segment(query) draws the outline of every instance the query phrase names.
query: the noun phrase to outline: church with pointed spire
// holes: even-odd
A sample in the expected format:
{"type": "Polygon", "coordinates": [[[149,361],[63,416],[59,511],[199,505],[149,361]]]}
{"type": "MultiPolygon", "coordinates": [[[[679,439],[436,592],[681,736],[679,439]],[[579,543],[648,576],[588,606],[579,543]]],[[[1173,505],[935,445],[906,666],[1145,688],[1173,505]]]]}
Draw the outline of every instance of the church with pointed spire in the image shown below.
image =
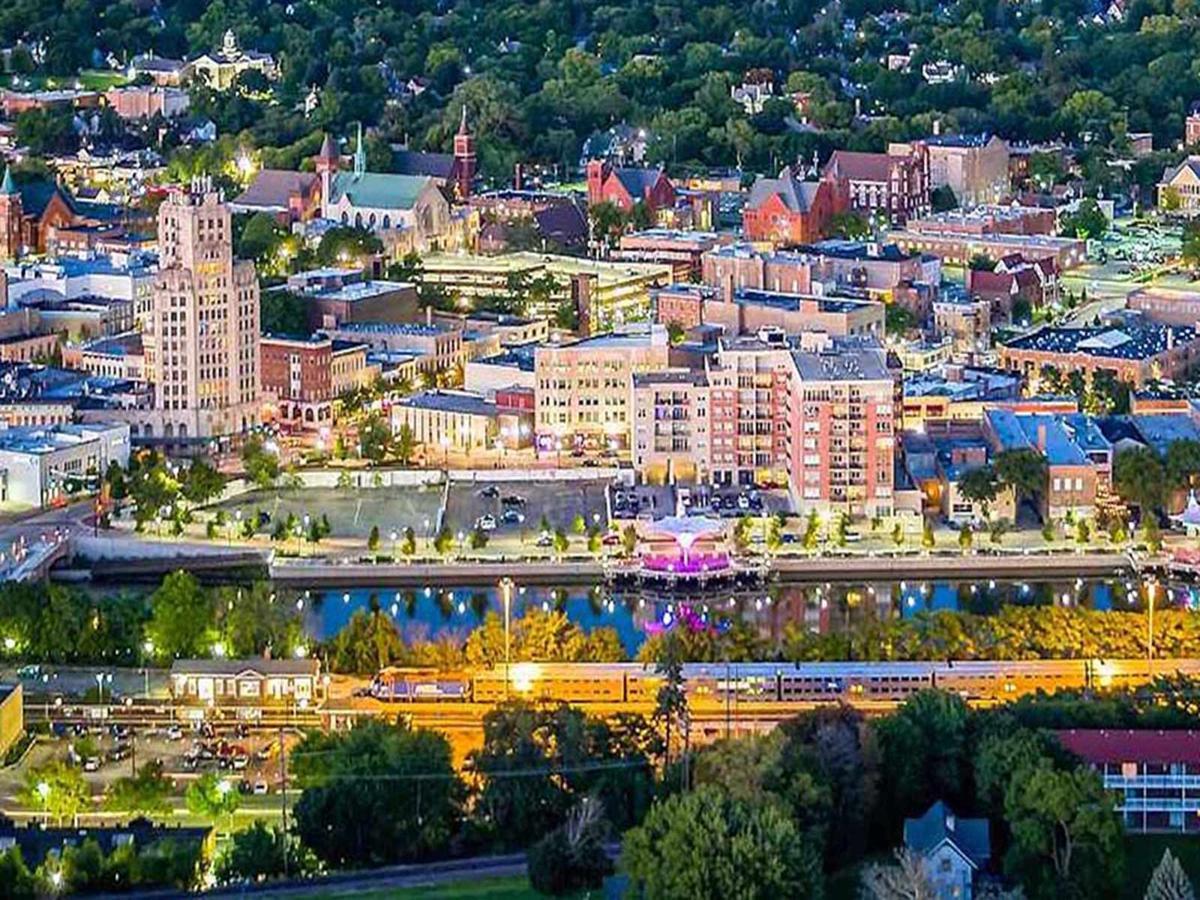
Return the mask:
{"type": "Polygon", "coordinates": [[[59,230],[98,224],[97,211],[89,209],[87,204],[79,203],[63,188],[54,181],[42,178],[17,180],[7,166],[0,180],[0,262],[17,259],[25,253],[44,253],[54,249],[59,230]]]}
{"type": "Polygon", "coordinates": [[[393,171],[401,174],[432,177],[442,187],[448,191],[453,201],[464,204],[472,195],[477,175],[477,155],[475,138],[468,123],[468,111],[465,104],[461,108],[460,122],[453,140],[453,150],[452,154],[411,151],[402,145],[393,147],[393,171]]]}
{"type": "Polygon", "coordinates": [[[376,232],[406,231],[408,243],[417,248],[439,248],[449,230],[451,213],[449,199],[432,176],[368,172],[367,151],[361,124],[356,135],[351,167],[346,171],[332,138],[327,137],[315,161],[315,167],[322,184],[322,217],[341,225],[364,228],[376,232]]]}

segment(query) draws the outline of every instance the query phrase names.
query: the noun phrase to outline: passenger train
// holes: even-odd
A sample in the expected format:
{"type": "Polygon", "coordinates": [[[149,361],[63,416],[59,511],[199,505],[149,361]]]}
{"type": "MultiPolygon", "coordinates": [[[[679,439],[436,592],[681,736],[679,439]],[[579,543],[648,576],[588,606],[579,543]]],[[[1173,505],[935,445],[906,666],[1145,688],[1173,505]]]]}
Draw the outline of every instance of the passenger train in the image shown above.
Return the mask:
{"type": "MultiPolygon", "coordinates": [[[[797,663],[696,663],[683,666],[684,689],[694,705],[712,702],[808,703],[845,701],[901,701],[919,690],[937,687],[976,701],[998,701],[1041,690],[1132,687],[1150,681],[1153,676],[1171,674],[1200,676],[1200,659],[1140,660],[1081,659],[1045,661],[836,662],[797,663]]],[[[652,663],[518,663],[456,673],[414,668],[388,668],[380,671],[371,682],[369,694],[382,702],[459,702],[494,703],[509,698],[587,703],[653,703],[663,680],[652,663]]]]}

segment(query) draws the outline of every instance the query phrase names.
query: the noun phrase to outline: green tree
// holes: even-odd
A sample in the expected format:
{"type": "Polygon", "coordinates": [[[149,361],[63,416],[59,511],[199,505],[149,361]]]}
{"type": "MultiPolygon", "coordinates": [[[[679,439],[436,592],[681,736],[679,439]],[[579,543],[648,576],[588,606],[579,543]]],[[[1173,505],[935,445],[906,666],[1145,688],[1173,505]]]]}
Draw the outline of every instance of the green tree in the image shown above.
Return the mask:
{"type": "Polygon", "coordinates": [[[789,817],[773,804],[755,805],[730,797],[718,788],[707,786],[654,805],[641,825],[627,832],[623,841],[621,865],[646,900],[701,900],[738,897],[754,900],[781,897],[821,898],[824,884],[819,851],[799,833],[789,817]]]}
{"type": "Polygon", "coordinates": [[[996,456],[994,466],[996,475],[1001,484],[1013,489],[1018,507],[1023,497],[1033,497],[1040,494],[1045,485],[1047,466],[1044,456],[1035,450],[1023,448],[1003,451],[996,456]]]}
{"type": "Polygon", "coordinates": [[[883,794],[896,814],[909,815],[922,812],[935,800],[942,799],[955,806],[966,796],[968,752],[968,712],[966,704],[958,695],[942,691],[930,690],[917,693],[904,702],[894,714],[880,721],[877,731],[882,756],[883,794]]]}
{"type": "Polygon", "coordinates": [[[1064,235],[1085,239],[1097,239],[1103,236],[1109,226],[1109,222],[1096,200],[1088,197],[1080,201],[1074,212],[1063,215],[1060,222],[1061,230],[1064,235]]]}
{"type": "Polygon", "coordinates": [[[280,466],[278,454],[269,449],[260,437],[254,435],[246,439],[241,452],[241,457],[247,478],[261,488],[268,488],[274,485],[280,474],[280,466]]]}
{"type": "Polygon", "coordinates": [[[1099,775],[1083,766],[1072,769],[1059,769],[1044,764],[1014,773],[1006,795],[1005,816],[1012,833],[1012,844],[1005,860],[1005,871],[1020,877],[1033,899],[1058,897],[1087,898],[1109,896],[1113,886],[1120,884],[1123,865],[1121,827],[1112,796],[1104,790],[1099,775]]]}
{"type": "Polygon", "coordinates": [[[39,895],[35,888],[35,880],[24,862],[19,847],[12,846],[0,853],[0,896],[7,900],[32,900],[39,895]]]}
{"type": "Polygon", "coordinates": [[[105,792],[103,803],[106,810],[128,813],[132,816],[161,816],[171,813],[170,795],[172,788],[170,780],[164,776],[162,765],[159,761],[151,761],[144,764],[134,775],[121,777],[112,782],[105,792]]]}
{"type": "MultiPolygon", "coordinates": [[[[247,587],[225,586],[218,589],[216,597],[216,608],[222,611],[221,629],[227,653],[236,658],[258,657],[268,653],[275,658],[291,657],[303,638],[303,625],[300,613],[294,605],[277,596],[272,584],[267,581],[256,581],[247,587]]],[[[310,528],[319,524],[314,520],[310,528]]]]}
{"type": "Polygon", "coordinates": [[[959,546],[964,551],[970,550],[973,544],[973,533],[969,523],[965,523],[961,528],[959,534],[959,546]]]}
{"type": "Polygon", "coordinates": [[[922,538],[922,546],[926,549],[933,549],[936,545],[936,540],[932,524],[927,518],[923,523],[922,538]]]}
{"type": "Polygon", "coordinates": [[[227,825],[231,826],[233,817],[240,805],[240,794],[233,782],[214,773],[204,773],[189,785],[185,795],[186,808],[194,815],[201,816],[216,822],[223,818],[227,818],[227,825]]]}
{"type": "Polygon", "coordinates": [[[410,559],[416,552],[417,545],[415,533],[411,526],[405,528],[400,549],[401,554],[410,559]]]}
{"type": "Polygon", "coordinates": [[[166,576],[159,587],[150,596],[151,617],[146,627],[146,637],[153,647],[155,655],[163,659],[207,657],[216,639],[216,610],[211,596],[189,572],[177,571],[166,576]]]}
{"type": "Polygon", "coordinates": [[[380,413],[371,411],[359,426],[359,439],[362,456],[373,463],[378,464],[393,453],[393,437],[390,425],[380,413]]]}
{"type": "Polygon", "coordinates": [[[414,456],[416,445],[415,435],[410,425],[406,422],[400,426],[396,436],[395,453],[400,463],[405,466],[411,465],[414,456]]]}
{"type": "Polygon", "coordinates": [[[607,831],[601,803],[585,796],[568,815],[564,823],[551,831],[528,851],[528,869],[531,886],[542,894],[560,896],[586,890],[598,890],[613,867],[604,845],[607,831]]]}
{"type": "Polygon", "coordinates": [[[427,729],[412,729],[401,720],[394,725],[372,720],[359,723],[347,733],[309,734],[293,752],[293,768],[303,792],[295,808],[295,829],[300,841],[329,867],[359,867],[425,859],[446,853],[448,843],[457,829],[464,792],[454,769],[450,744],[444,735],[427,729]]]}
{"type": "Polygon", "coordinates": [[[960,477],[958,488],[960,494],[971,502],[980,504],[985,519],[990,518],[990,505],[997,497],[999,490],[999,485],[995,470],[989,465],[984,465],[969,470],[960,477]]]}
{"type": "Polygon", "coordinates": [[[280,877],[286,872],[294,876],[303,871],[302,858],[293,849],[287,836],[280,828],[270,826],[261,820],[256,820],[250,827],[233,833],[225,847],[215,861],[214,874],[218,882],[224,884],[242,882],[256,883],[280,877]],[[285,855],[289,864],[285,867],[285,855]]]}
{"type": "Polygon", "coordinates": [[[1148,447],[1134,447],[1118,453],[1113,465],[1113,484],[1119,496],[1128,503],[1136,505],[1142,510],[1144,515],[1150,515],[1163,504],[1165,496],[1166,472],[1158,454],[1148,447]]]}
{"type": "Polygon", "coordinates": [[[1200,472],[1200,441],[1185,439],[1179,439],[1171,442],[1167,449],[1165,461],[1166,472],[1171,487],[1188,488],[1192,486],[1200,472]]]}
{"type": "Polygon", "coordinates": [[[28,808],[42,814],[59,826],[72,822],[81,813],[90,809],[92,801],[90,790],[79,769],[59,761],[52,761],[44,765],[30,768],[26,774],[24,784],[18,796],[21,803],[28,808]]]}

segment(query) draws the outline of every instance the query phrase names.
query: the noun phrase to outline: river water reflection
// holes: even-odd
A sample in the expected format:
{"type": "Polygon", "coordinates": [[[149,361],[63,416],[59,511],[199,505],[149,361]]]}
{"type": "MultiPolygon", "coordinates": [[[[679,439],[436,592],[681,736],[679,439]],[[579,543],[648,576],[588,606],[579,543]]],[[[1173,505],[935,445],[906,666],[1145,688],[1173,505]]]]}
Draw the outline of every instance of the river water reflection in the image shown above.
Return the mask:
{"type": "MultiPolygon", "coordinates": [[[[641,589],[518,586],[513,593],[512,615],[516,619],[529,609],[559,609],[586,631],[603,625],[615,629],[627,650],[633,654],[651,631],[671,625],[682,605],[705,617],[737,616],[756,625],[765,638],[778,638],[789,623],[802,623],[813,632],[834,633],[871,618],[912,617],[923,611],[957,611],[991,615],[1006,604],[1075,606],[1097,610],[1138,611],[1146,605],[1146,591],[1139,581],[1119,579],[1064,579],[1028,582],[983,580],[837,582],[821,584],[775,583],[764,587],[692,592],[658,592],[641,589]]],[[[289,589],[284,597],[303,611],[307,630],[316,639],[326,639],[339,632],[356,610],[376,608],[393,618],[406,638],[433,638],[450,635],[464,636],[481,622],[488,611],[503,613],[502,599],[497,585],[466,585],[450,588],[357,588],[296,591],[289,589]]],[[[1200,586],[1172,582],[1160,589],[1155,599],[1157,608],[1200,608],[1200,586]]]]}

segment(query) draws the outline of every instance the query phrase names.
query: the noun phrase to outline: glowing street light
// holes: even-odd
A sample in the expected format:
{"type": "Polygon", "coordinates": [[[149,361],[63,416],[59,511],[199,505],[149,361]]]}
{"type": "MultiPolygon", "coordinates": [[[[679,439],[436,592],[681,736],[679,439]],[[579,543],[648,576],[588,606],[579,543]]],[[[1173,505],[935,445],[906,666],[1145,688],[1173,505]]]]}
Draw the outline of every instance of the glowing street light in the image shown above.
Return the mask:
{"type": "Polygon", "coordinates": [[[512,591],[514,584],[511,578],[505,577],[499,582],[504,610],[504,643],[505,665],[505,694],[507,699],[509,689],[510,675],[510,626],[512,591]]]}

